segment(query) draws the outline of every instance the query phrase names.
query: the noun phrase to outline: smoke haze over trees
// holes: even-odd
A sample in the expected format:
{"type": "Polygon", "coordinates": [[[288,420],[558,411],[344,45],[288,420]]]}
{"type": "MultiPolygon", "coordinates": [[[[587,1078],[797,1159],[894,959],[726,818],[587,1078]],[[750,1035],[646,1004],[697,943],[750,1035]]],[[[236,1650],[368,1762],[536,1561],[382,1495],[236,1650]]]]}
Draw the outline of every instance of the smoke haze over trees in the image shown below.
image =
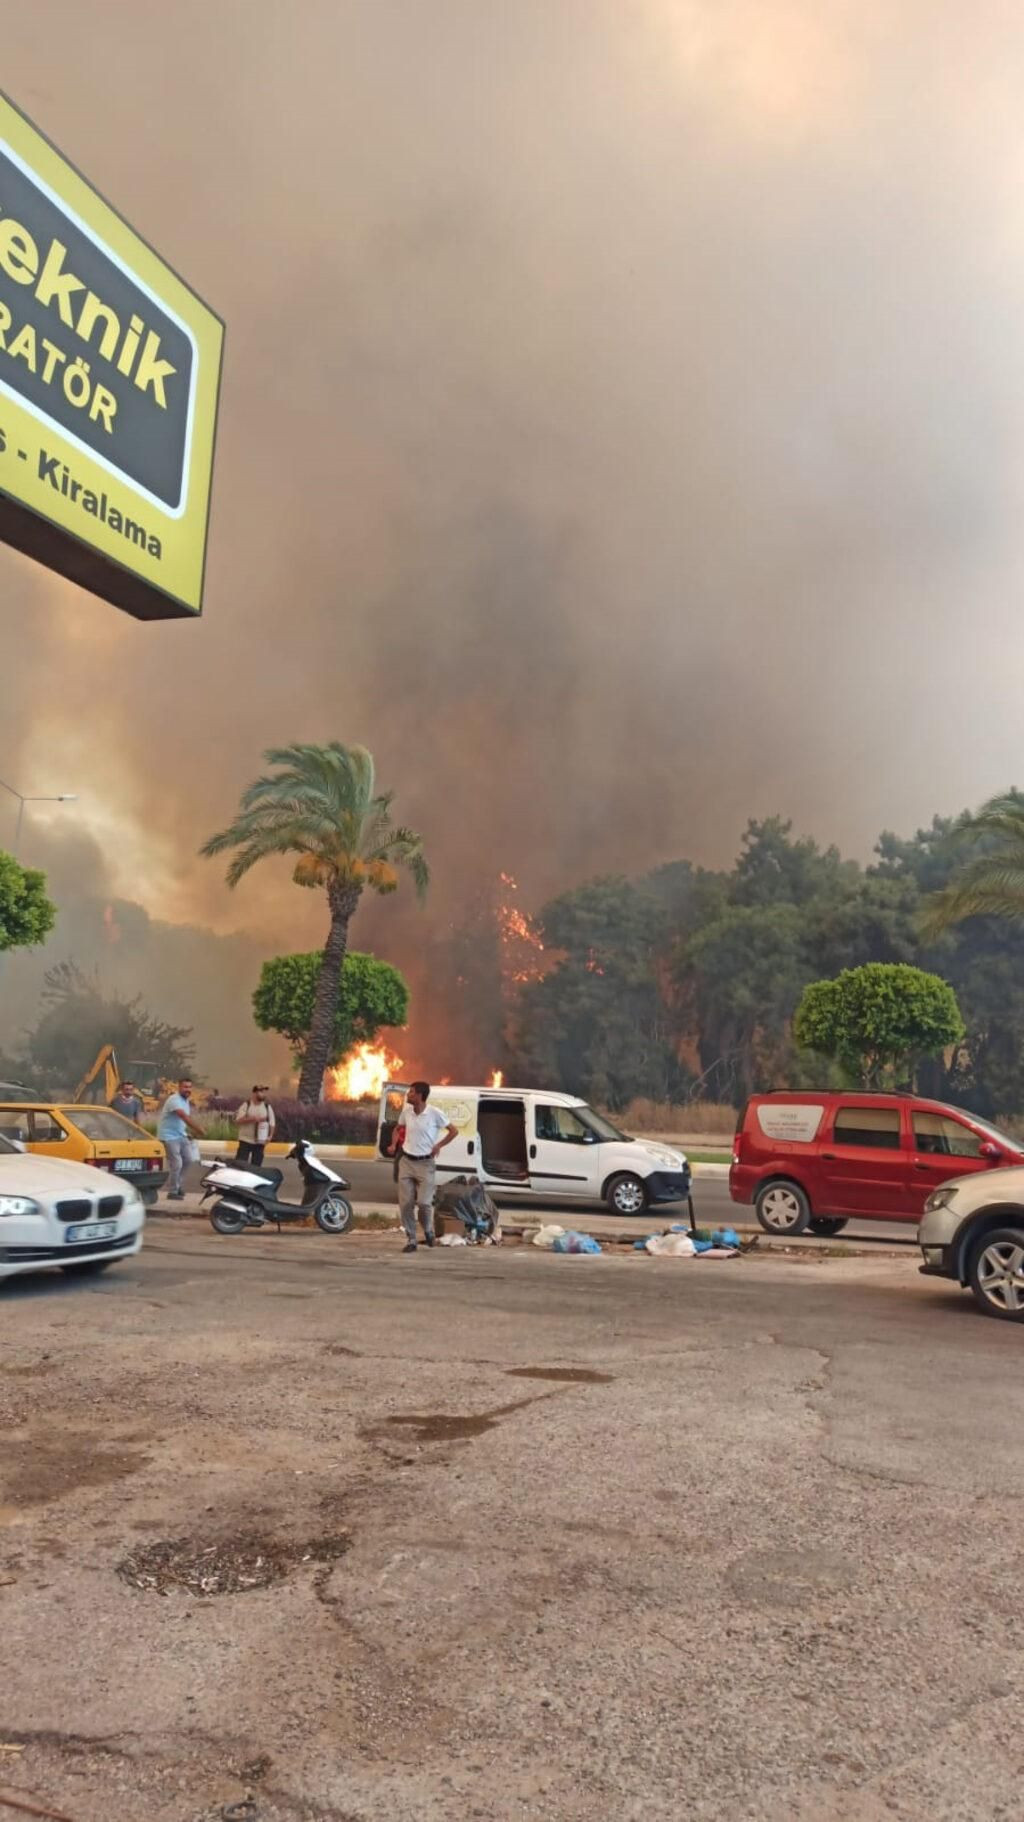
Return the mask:
{"type": "Polygon", "coordinates": [[[1024,1111],[1024,926],[994,918],[974,918],[933,940],[921,937],[922,909],[964,863],[953,818],[938,818],[907,841],[885,832],[867,869],[792,833],[790,824],[775,817],[749,823],[735,865],[727,872],[704,872],[681,861],[634,880],[597,880],[554,900],[538,914],[538,928],[556,957],[543,979],[522,986],[509,1027],[508,1079],[567,1088],[620,1109],[636,1096],[664,1099],[680,1093],[740,1104],[749,1092],[777,1087],[821,1086],[833,1078],[829,1063],[796,1049],[791,1023],[805,986],[867,963],[912,963],[952,984],[967,1030],[948,1058],[918,1063],[918,1087],[990,1116],[1024,1111]]]}
{"type": "MultiPolygon", "coordinates": [[[[44,957],[7,960],[0,1037],[4,1047],[37,1016],[41,965],[72,956],[197,1032],[197,1066],[208,1079],[277,1077],[288,1049],[254,1032],[248,1006],[263,957],[323,942],[314,905],[295,902],[284,863],[239,904],[194,853],[202,834],[226,820],[266,740],[364,740],[430,851],[436,884],[427,918],[388,904],[359,911],[352,941],[398,964],[414,992],[409,1056],[442,1070],[454,998],[433,964],[450,950],[482,879],[510,870],[534,908],[603,873],[643,879],[680,853],[711,870],[727,867],[745,822],[784,805],[798,827],[866,862],[879,827],[915,828],[940,804],[978,803],[1018,772],[1024,251],[1019,204],[1024,18],[996,1],[929,0],[821,7],[818,0],[529,0],[504,8],[451,0],[420,7],[365,0],[178,0],[171,31],[131,0],[39,0],[4,20],[4,87],[228,321],[204,621],[143,626],[0,549],[5,708],[0,773],[22,792],[76,791],[77,804],[27,812],[21,860],[46,869],[60,918],[44,957]],[[124,935],[104,936],[107,907],[124,935]]],[[[763,971],[799,972],[787,900],[766,909],[734,895],[708,937],[723,967],[756,912],[763,971]]],[[[897,917],[867,886],[819,946],[853,950],[855,929],[897,917]]],[[[749,1046],[747,1007],[716,1001],[709,1014],[732,1049],[749,1046]]],[[[652,1030],[640,984],[628,980],[630,1030],[652,1030]]],[[[692,970],[678,991],[706,992],[692,970]]]]}

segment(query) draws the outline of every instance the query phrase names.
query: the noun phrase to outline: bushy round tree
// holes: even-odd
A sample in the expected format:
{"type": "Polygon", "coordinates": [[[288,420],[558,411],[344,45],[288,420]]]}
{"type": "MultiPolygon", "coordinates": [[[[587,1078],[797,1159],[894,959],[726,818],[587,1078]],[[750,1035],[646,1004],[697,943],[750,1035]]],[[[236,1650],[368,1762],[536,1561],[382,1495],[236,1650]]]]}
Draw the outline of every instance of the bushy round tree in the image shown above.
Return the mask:
{"type": "MultiPolygon", "coordinates": [[[[408,1014],[409,992],[403,977],[392,965],[368,954],[350,951],[345,955],[341,970],[340,988],[327,1064],[336,1064],[356,1043],[371,1042],[382,1028],[404,1025],[408,1014]]],[[[261,1029],[279,1032],[292,1044],[297,1066],[301,1065],[313,1018],[322,959],[320,951],[277,956],[265,962],[253,998],[254,1020],[261,1029]]]]}
{"type": "Polygon", "coordinates": [[[0,951],[21,947],[31,947],[42,943],[53,927],[56,919],[56,908],[46,894],[46,875],[40,871],[22,867],[14,857],[0,850],[0,951]]]}
{"type": "Polygon", "coordinates": [[[936,1055],[964,1037],[964,1025],[953,988],[940,977],[904,963],[870,963],[841,972],[836,978],[812,983],[805,988],[794,1018],[794,1034],[799,1045],[833,1059],[866,1088],[911,1085],[915,1060],[936,1055]]]}

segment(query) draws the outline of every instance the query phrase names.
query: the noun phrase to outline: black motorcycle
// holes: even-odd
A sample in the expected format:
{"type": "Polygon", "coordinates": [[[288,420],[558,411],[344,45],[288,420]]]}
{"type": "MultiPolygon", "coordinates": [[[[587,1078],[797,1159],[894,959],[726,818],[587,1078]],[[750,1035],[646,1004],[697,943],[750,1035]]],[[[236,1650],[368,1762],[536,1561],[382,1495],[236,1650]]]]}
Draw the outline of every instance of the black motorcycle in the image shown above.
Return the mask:
{"type": "Polygon", "coordinates": [[[297,1162],[303,1181],[303,1198],[297,1203],[280,1199],[279,1192],[284,1173],[278,1168],[251,1167],[229,1159],[217,1159],[203,1180],[203,1202],[212,1195],[217,1197],[209,1216],[216,1232],[232,1235],[274,1223],[280,1233],[282,1223],[303,1220],[311,1216],[325,1233],[343,1234],[353,1225],[353,1207],[342,1193],[350,1188],[350,1184],[320,1159],[308,1141],[298,1139],[287,1157],[297,1162]]]}

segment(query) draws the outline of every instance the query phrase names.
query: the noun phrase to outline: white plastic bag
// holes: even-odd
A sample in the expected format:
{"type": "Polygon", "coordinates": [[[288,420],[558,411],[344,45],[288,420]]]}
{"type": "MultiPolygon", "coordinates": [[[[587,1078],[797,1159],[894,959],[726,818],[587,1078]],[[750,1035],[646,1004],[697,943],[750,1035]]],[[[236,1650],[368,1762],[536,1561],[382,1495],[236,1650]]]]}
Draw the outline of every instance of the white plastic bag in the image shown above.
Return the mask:
{"type": "Polygon", "coordinates": [[[651,1235],[645,1243],[645,1250],[650,1254],[657,1256],[682,1257],[695,1257],[695,1249],[691,1238],[685,1233],[670,1233],[666,1235],[651,1235]]]}
{"type": "Polygon", "coordinates": [[[189,1162],[193,1164],[198,1164],[202,1162],[202,1157],[199,1142],[193,1138],[189,1142],[189,1162]]]}
{"type": "Polygon", "coordinates": [[[532,1238],[532,1245],[549,1250],[552,1249],[556,1238],[564,1234],[565,1230],[562,1226],[556,1224],[540,1226],[532,1238]]]}

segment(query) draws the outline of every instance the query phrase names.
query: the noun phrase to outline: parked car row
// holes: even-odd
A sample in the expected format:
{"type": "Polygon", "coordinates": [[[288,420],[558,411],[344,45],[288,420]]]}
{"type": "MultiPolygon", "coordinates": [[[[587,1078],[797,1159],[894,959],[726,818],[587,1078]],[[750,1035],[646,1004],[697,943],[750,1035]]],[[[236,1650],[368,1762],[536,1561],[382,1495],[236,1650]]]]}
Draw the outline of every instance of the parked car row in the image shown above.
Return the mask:
{"type": "MultiPolygon", "coordinates": [[[[728,1184],[734,1202],[753,1206],[762,1227],[778,1236],[837,1235],[852,1218],[918,1225],[923,1271],[969,1287],[982,1310],[1003,1320],[1024,1321],[1024,1145],[964,1110],[914,1094],[785,1092],[750,1097],[737,1124],[728,1184]]],[[[0,1103],[0,1277],[50,1264],[77,1271],[98,1270],[141,1247],[145,1202],[154,1200],[167,1175],[161,1143],[111,1109],[13,1100],[0,1103]]],[[[435,1097],[458,1131],[442,1170],[478,1174],[504,1195],[536,1191],[603,1199],[618,1214],[641,1214],[651,1203],[689,1196],[690,1174],[685,1156],[669,1148],[630,1140],[574,1096],[537,1092],[445,1088],[435,1097]]],[[[379,1147],[386,1154],[405,1092],[402,1084],[387,1084],[380,1104],[379,1147]]]]}

